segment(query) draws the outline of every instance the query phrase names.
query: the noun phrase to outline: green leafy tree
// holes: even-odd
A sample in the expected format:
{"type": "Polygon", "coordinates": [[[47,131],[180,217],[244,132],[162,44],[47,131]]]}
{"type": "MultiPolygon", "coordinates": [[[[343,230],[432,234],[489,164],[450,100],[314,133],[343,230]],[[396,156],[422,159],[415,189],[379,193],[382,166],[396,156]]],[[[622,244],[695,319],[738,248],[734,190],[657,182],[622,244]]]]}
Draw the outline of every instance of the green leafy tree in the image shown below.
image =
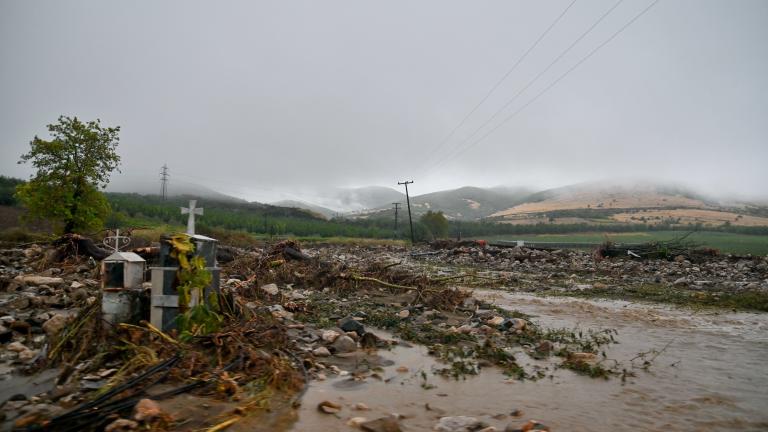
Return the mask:
{"type": "Polygon", "coordinates": [[[442,211],[434,212],[430,211],[420,217],[419,222],[426,229],[428,236],[434,239],[447,237],[449,230],[449,223],[442,211]]]}
{"type": "Polygon", "coordinates": [[[109,204],[100,190],[108,185],[110,174],[119,167],[120,157],[116,151],[119,140],[119,127],[102,127],[99,120],[83,123],[76,117],[60,116],[57,123],[46,126],[53,139],[45,140],[35,136],[31,143],[31,151],[21,156],[19,163],[31,162],[37,171],[30,181],[17,187],[17,197],[29,210],[29,217],[47,219],[61,223],[64,233],[94,229],[101,227],[110,210],[109,204]]]}

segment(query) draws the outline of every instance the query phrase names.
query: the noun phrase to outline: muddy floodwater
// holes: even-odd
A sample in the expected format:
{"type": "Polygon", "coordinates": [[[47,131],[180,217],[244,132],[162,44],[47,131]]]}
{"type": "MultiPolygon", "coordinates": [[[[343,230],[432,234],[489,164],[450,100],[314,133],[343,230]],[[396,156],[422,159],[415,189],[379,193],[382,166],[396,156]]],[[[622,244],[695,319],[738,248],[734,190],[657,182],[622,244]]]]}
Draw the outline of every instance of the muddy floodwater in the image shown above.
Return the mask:
{"type": "Polygon", "coordinates": [[[553,363],[533,360],[520,353],[516,358],[529,369],[536,365],[551,366],[545,378],[534,382],[510,380],[494,368],[485,368],[479,375],[456,381],[433,375],[431,371],[436,362],[423,346],[399,347],[379,353],[387,362],[381,380],[354,381],[348,376],[312,382],[291,430],[305,432],[353,429],[345,424],[351,417],[365,417],[369,420],[392,414],[403,416],[403,430],[431,430],[439,417],[447,415],[473,416],[502,431],[508,424],[517,425],[534,418],[559,431],[763,431],[768,430],[768,314],[699,311],[614,301],[593,301],[564,298],[546,298],[495,291],[475,291],[477,297],[534,316],[532,321],[547,327],[618,329],[618,343],[605,348],[606,355],[637,375],[622,382],[621,378],[597,379],[580,376],[568,370],[552,368],[553,363]],[[337,417],[317,412],[317,404],[325,400],[340,402],[344,407],[337,417]],[[647,371],[640,368],[642,361],[630,361],[640,353],[663,349],[647,371]],[[356,411],[351,407],[357,403],[365,403],[371,411],[356,411]],[[516,410],[523,414],[518,418],[509,415],[516,410]],[[408,372],[397,372],[400,366],[408,367],[408,372]]]}

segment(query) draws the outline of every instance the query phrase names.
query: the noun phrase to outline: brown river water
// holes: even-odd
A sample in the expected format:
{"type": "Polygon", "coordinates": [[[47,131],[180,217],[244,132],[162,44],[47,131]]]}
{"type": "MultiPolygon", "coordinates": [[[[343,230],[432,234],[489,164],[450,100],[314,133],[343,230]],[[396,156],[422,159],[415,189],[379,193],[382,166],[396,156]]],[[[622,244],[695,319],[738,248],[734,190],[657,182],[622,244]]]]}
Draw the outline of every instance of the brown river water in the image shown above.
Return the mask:
{"type": "MultiPolygon", "coordinates": [[[[518,310],[533,316],[532,321],[547,327],[618,330],[618,342],[605,350],[608,357],[631,369],[631,359],[641,352],[664,349],[648,370],[635,369],[636,376],[623,383],[620,378],[596,379],[580,376],[564,369],[554,370],[554,378],[522,382],[508,379],[495,369],[484,368],[479,375],[456,381],[430,374],[437,361],[427,355],[425,347],[397,347],[379,354],[393,364],[384,368],[384,381],[353,382],[348,376],[312,382],[291,430],[301,432],[354,430],[345,423],[352,417],[365,417],[369,420],[392,414],[403,416],[402,424],[405,431],[432,430],[440,416],[473,416],[503,431],[507,424],[520,425],[529,419],[536,419],[558,431],[768,431],[768,314],[693,311],[662,306],[612,301],[592,301],[561,298],[546,298],[493,291],[476,291],[476,295],[503,307],[518,310]],[[345,406],[336,417],[318,412],[317,404],[325,400],[335,401],[345,406]],[[371,411],[354,411],[351,406],[362,401],[371,411]],[[424,388],[421,371],[427,372],[427,383],[435,388],[424,388]],[[508,414],[521,409],[522,417],[514,418],[508,414]],[[396,372],[399,366],[409,367],[409,373],[396,372]]],[[[518,361],[527,367],[543,363],[519,354],[518,361]]]]}
{"type": "MultiPolygon", "coordinates": [[[[267,415],[247,416],[227,430],[238,431],[263,431],[284,430],[308,432],[357,430],[346,423],[352,417],[364,417],[370,420],[394,414],[401,416],[403,431],[431,431],[441,416],[473,416],[502,431],[510,424],[518,427],[530,419],[535,419],[558,431],[768,431],[768,314],[699,311],[617,301],[593,301],[565,298],[546,298],[500,291],[475,291],[476,297],[531,315],[533,322],[549,328],[616,329],[618,343],[605,348],[606,355],[637,374],[624,382],[619,378],[595,379],[577,375],[569,370],[552,368],[552,362],[529,359],[522,351],[515,353],[518,362],[529,370],[536,366],[550,366],[548,377],[535,381],[510,380],[495,368],[485,368],[477,375],[461,380],[446,379],[432,373],[433,368],[442,366],[421,346],[396,346],[390,350],[379,350],[376,363],[383,365],[382,380],[370,378],[357,382],[348,376],[329,376],[328,380],[312,382],[297,411],[291,410],[286,402],[274,407],[267,415]],[[632,369],[631,359],[639,353],[664,349],[648,370],[632,369]],[[335,415],[319,413],[318,403],[327,400],[343,405],[341,412],[335,415]],[[357,403],[366,403],[370,411],[357,411],[352,408],[357,403]],[[516,409],[523,413],[518,418],[510,415],[516,409]],[[408,367],[408,372],[397,372],[400,366],[408,367]],[[422,372],[427,376],[426,387],[422,372]]],[[[177,418],[190,420],[179,430],[199,430],[204,421],[227,418],[236,404],[211,404],[209,400],[186,394],[162,403],[177,418]]],[[[22,389],[42,391],[56,374],[34,377],[17,377],[1,383],[2,390],[16,393],[22,389]]],[[[338,364],[344,369],[344,361],[353,369],[357,359],[349,358],[338,364]]]]}

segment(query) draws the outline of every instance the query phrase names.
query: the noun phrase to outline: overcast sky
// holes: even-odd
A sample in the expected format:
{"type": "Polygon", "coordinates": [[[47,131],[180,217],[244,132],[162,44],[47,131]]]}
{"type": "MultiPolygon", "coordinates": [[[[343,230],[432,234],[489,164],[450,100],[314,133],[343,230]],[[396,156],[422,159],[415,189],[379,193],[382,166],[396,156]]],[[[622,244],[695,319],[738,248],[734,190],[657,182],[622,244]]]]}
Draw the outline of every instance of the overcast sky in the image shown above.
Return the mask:
{"type": "Polygon", "coordinates": [[[397,180],[414,179],[413,193],[463,186],[521,185],[543,187],[630,177],[685,183],[709,192],[766,195],[768,182],[768,1],[662,0],[571,72],[563,74],[651,4],[652,0],[625,0],[536,81],[531,81],[611,8],[617,0],[579,0],[450,139],[444,140],[572,1],[221,1],[0,1],[0,174],[28,177],[32,167],[15,164],[34,135],[47,136],[45,126],[64,114],[121,126],[122,180],[155,180],[163,162],[169,165],[172,181],[198,182],[223,192],[261,201],[300,195],[313,187],[383,185],[396,187],[397,180]],[[527,86],[505,110],[488,123],[492,115],[527,86]],[[510,120],[486,135],[511,114],[510,120]]]}

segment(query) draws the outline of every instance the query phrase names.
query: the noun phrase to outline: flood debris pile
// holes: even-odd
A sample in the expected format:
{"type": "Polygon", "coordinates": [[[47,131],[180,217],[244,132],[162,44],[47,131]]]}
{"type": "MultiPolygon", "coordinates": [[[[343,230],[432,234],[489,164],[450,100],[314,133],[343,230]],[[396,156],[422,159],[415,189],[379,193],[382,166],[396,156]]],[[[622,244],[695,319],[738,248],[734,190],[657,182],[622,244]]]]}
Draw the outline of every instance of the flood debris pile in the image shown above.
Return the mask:
{"type": "MultiPolygon", "coordinates": [[[[737,309],[768,311],[768,257],[721,255],[707,249],[691,249],[681,243],[654,243],[646,245],[648,250],[638,249],[636,255],[645,254],[649,256],[639,258],[623,252],[612,253],[577,250],[546,250],[517,247],[501,247],[446,243],[417,251],[409,256],[410,260],[432,268],[434,274],[444,276],[472,271],[478,276],[497,281],[504,289],[560,295],[593,296],[626,299],[650,300],[684,305],[717,306],[737,309]]],[[[612,243],[603,247],[619,247],[612,243]]]]}
{"type": "MultiPolygon", "coordinates": [[[[353,386],[369,381],[379,382],[384,380],[376,351],[411,342],[429,346],[429,353],[441,360],[440,366],[423,372],[423,389],[433,388],[431,375],[459,380],[478,373],[485,367],[499,367],[512,379],[536,380],[554,373],[559,368],[567,368],[592,376],[606,377],[616,372],[603,366],[598,355],[600,346],[614,342],[612,331],[579,333],[562,329],[544,329],[534,324],[524,315],[498,308],[474,298],[470,290],[455,287],[454,283],[465,276],[434,276],[406,262],[408,251],[376,247],[356,250],[355,255],[340,247],[321,247],[305,250],[295,244],[279,244],[269,249],[245,252],[230,263],[225,288],[236,294],[243,307],[250,310],[266,309],[285,324],[305,355],[304,362],[311,377],[317,380],[335,379],[353,386]],[[520,356],[546,361],[528,369],[517,362],[520,356]]],[[[393,429],[379,429],[358,417],[353,426],[368,430],[396,430],[391,418],[374,419],[376,425],[386,424],[393,429]]],[[[336,414],[340,408],[329,400],[317,408],[326,414],[336,414]]],[[[547,430],[533,428],[532,423],[525,430],[547,430]]]]}
{"type": "Polygon", "coordinates": [[[92,258],[68,254],[56,267],[40,268],[51,264],[50,257],[60,253],[60,248],[34,246],[27,249],[7,249],[2,251],[0,313],[2,317],[2,373],[9,384],[23,375],[52,369],[57,373],[48,391],[31,396],[12,393],[4,399],[1,414],[6,428],[26,430],[161,430],[178,428],[180,424],[210,426],[211,419],[192,419],[174,418],[157,405],[185,392],[235,405],[229,412],[221,412],[222,420],[234,423],[248,413],[257,412],[281,401],[288,404],[297,399],[308,383],[305,369],[287,327],[266,310],[240,308],[241,303],[231,297],[221,298],[222,319],[215,331],[190,333],[184,338],[176,331],[164,332],[147,322],[111,324],[103,319],[98,267],[92,258]]]}
{"type": "MultiPolygon", "coordinates": [[[[70,430],[203,429],[222,430],[268,410],[288,409],[301,398],[310,380],[332,380],[351,386],[367,382],[384,382],[381,351],[412,343],[423,344],[438,361],[430,371],[421,371],[421,387],[429,392],[440,379],[459,380],[497,366],[512,380],[539,380],[565,368],[592,378],[625,377],[632,372],[605,358],[603,347],[616,341],[614,330],[543,329],[527,316],[479,300],[472,295],[472,286],[568,292],[635,289],[649,278],[667,280],[682,274],[694,281],[705,275],[718,281],[700,286],[734,286],[745,290],[766,291],[768,263],[764,258],[711,257],[694,263],[682,257],[669,260],[595,259],[588,252],[498,248],[474,242],[413,251],[389,246],[319,246],[305,249],[297,242],[285,241],[260,249],[225,248],[227,258],[221,269],[194,257],[173,255],[178,262],[179,328],[166,331],[145,321],[111,323],[102,318],[101,269],[94,258],[52,247],[37,246],[0,250],[0,336],[2,344],[0,371],[10,383],[20,375],[56,370],[51,388],[33,395],[8,394],[0,412],[6,424],[21,430],[70,430]],[[193,412],[181,417],[166,405],[182,394],[198,397],[218,409],[213,416],[193,412]],[[220,289],[208,292],[206,287],[220,280],[220,289]],[[215,282],[207,272],[209,267],[216,272],[215,282]]],[[[355,422],[353,426],[366,430],[398,430],[407,419],[384,417],[355,422]]],[[[150,302],[152,283],[144,283],[140,289],[145,308],[150,302]]],[[[540,430],[538,421],[510,426],[509,430],[540,430]]],[[[167,240],[177,252],[190,247],[182,238],[167,240]]],[[[320,409],[325,414],[336,409],[329,405],[320,409]]],[[[443,427],[454,423],[441,420],[443,427]]]]}

